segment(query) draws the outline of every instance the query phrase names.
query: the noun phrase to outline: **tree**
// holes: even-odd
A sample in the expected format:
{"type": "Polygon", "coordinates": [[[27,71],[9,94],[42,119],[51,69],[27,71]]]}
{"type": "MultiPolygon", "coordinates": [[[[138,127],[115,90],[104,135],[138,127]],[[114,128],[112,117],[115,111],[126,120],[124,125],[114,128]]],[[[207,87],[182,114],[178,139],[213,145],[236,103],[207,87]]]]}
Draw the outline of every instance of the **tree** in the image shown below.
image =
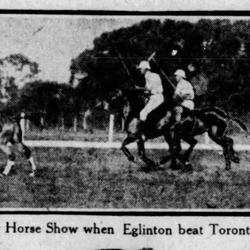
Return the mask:
{"type": "MultiPolygon", "coordinates": [[[[249,112],[248,95],[250,89],[249,84],[250,78],[249,74],[250,70],[250,63],[248,59],[250,56],[250,21],[242,21],[232,22],[227,19],[208,20],[202,19],[196,23],[192,23],[185,21],[176,21],[168,19],[162,22],[158,20],[146,20],[127,28],[123,28],[109,32],[104,33],[94,40],[94,48],[91,50],[86,50],[73,59],[70,68],[72,76],[79,74],[84,74],[88,77],[81,80],[82,88],[87,90],[89,95],[84,98],[86,106],[91,105],[92,100],[105,100],[117,89],[134,85],[123,66],[124,62],[131,75],[138,85],[143,85],[143,81],[137,76],[136,67],[141,60],[146,60],[153,52],[157,52],[155,57],[157,64],[151,63],[152,70],[160,73],[159,66],[170,79],[176,69],[181,68],[186,70],[189,79],[193,79],[196,86],[203,85],[202,89],[206,91],[206,104],[215,104],[232,111],[245,112],[249,112]],[[123,63],[121,63],[121,55],[123,59],[123,63]]],[[[172,92],[169,83],[163,79],[164,85],[168,92],[172,92]]],[[[197,88],[201,93],[201,88],[197,88]]]]}
{"type": "Polygon", "coordinates": [[[59,84],[56,82],[49,82],[35,81],[25,85],[20,91],[20,94],[15,106],[16,109],[23,110],[25,113],[30,115],[34,118],[45,121],[47,126],[55,126],[62,122],[63,118],[63,125],[69,126],[72,125],[75,114],[74,97],[74,89],[70,86],[66,84],[59,84]]]}
{"type": "Polygon", "coordinates": [[[5,102],[13,100],[17,97],[17,92],[27,84],[27,83],[35,80],[37,75],[39,72],[39,68],[37,63],[29,60],[29,58],[21,54],[12,54],[0,60],[0,82],[1,102],[5,103],[5,102]]]}

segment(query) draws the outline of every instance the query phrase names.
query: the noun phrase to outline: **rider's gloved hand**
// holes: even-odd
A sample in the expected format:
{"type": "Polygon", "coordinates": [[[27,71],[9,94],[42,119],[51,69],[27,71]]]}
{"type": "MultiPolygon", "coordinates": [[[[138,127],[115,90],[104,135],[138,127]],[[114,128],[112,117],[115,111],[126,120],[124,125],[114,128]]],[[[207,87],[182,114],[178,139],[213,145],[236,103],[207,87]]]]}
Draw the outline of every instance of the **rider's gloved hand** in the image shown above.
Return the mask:
{"type": "Polygon", "coordinates": [[[146,89],[144,91],[145,96],[146,95],[151,95],[150,91],[146,89]]]}

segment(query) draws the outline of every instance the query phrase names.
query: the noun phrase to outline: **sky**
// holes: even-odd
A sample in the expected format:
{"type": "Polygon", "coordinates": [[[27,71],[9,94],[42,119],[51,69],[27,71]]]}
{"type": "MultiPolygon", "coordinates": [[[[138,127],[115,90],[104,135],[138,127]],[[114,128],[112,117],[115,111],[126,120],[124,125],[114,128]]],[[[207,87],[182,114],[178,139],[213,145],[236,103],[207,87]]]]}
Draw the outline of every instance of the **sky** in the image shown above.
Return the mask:
{"type": "Polygon", "coordinates": [[[39,77],[44,80],[63,82],[68,82],[70,75],[69,69],[71,60],[85,50],[93,47],[93,42],[94,38],[100,35],[104,32],[119,28],[123,26],[128,26],[135,22],[134,20],[126,19],[92,18],[88,17],[66,16],[50,16],[8,15],[6,16],[0,16],[0,58],[3,58],[11,54],[17,53],[21,53],[26,56],[32,61],[36,61],[39,65],[41,72],[39,77]]]}
{"type": "MultiPolygon", "coordinates": [[[[93,40],[104,32],[111,31],[123,27],[127,27],[139,22],[144,19],[148,19],[149,17],[145,16],[135,17],[137,16],[124,16],[120,17],[114,16],[110,17],[106,16],[77,16],[49,15],[45,16],[39,15],[17,15],[0,15],[0,58],[3,58],[11,54],[20,53],[26,56],[32,61],[37,62],[41,71],[39,77],[42,80],[56,81],[60,83],[68,83],[70,75],[69,67],[72,59],[76,57],[85,50],[93,48],[93,40]]],[[[151,17],[150,18],[163,20],[167,18],[188,20],[194,22],[201,18],[195,16],[181,17],[151,17]]]]}

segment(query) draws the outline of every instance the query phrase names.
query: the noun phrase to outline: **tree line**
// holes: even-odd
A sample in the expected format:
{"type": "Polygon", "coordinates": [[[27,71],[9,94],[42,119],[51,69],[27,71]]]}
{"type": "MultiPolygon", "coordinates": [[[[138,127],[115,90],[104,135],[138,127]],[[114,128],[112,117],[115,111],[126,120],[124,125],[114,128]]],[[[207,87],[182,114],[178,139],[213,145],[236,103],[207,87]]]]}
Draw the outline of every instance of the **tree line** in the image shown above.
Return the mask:
{"type": "MultiPolygon", "coordinates": [[[[244,114],[249,112],[250,108],[249,98],[250,88],[249,81],[250,63],[249,59],[250,51],[250,21],[246,20],[233,22],[227,19],[218,19],[214,20],[206,19],[202,19],[195,23],[184,21],[175,21],[167,18],[165,21],[155,20],[146,20],[127,28],[123,28],[110,32],[104,33],[99,37],[94,40],[94,48],[91,50],[85,50],[77,57],[72,60],[71,67],[71,71],[72,75],[82,73],[89,75],[80,82],[89,90],[88,93],[95,93],[99,98],[104,98],[111,92],[124,86],[132,84],[127,74],[124,70],[119,54],[122,55],[124,62],[133,78],[140,82],[135,69],[139,62],[148,58],[155,52],[155,58],[157,65],[152,62],[152,69],[157,72],[160,68],[173,81],[171,77],[176,69],[181,68],[185,70],[189,79],[193,84],[195,88],[197,96],[203,96],[202,106],[215,104],[229,111],[244,114]]],[[[162,78],[167,91],[172,91],[167,82],[162,78]]]]}
{"type": "MultiPolygon", "coordinates": [[[[141,60],[146,60],[154,53],[154,60],[150,61],[152,70],[161,74],[165,90],[171,96],[172,88],[161,72],[162,71],[169,77],[170,81],[175,81],[172,77],[175,70],[181,68],[185,70],[188,78],[193,84],[199,101],[196,105],[203,106],[216,105],[238,115],[247,115],[250,110],[250,86],[249,81],[250,63],[249,59],[250,51],[250,20],[231,21],[227,19],[202,19],[194,23],[186,21],[178,21],[167,19],[163,21],[159,20],[149,19],[128,27],[104,33],[93,41],[94,45],[93,49],[85,50],[76,57],[72,59],[70,67],[71,77],[68,83],[62,84],[55,82],[43,82],[35,78],[39,71],[38,65],[22,55],[12,55],[4,60],[0,60],[0,66],[7,62],[19,66],[19,72],[23,69],[20,65],[28,65],[27,77],[24,77],[27,81],[22,88],[18,88],[14,77],[9,77],[7,87],[13,90],[12,99],[7,103],[10,110],[17,112],[21,110],[34,115],[34,117],[45,117],[48,126],[54,126],[62,121],[68,126],[72,126],[75,118],[83,119],[87,111],[95,107],[95,119],[100,123],[104,119],[98,115],[99,110],[96,104],[106,100],[108,96],[116,90],[125,87],[134,85],[133,81],[140,85],[144,84],[143,80],[138,73],[136,67],[141,60]]],[[[3,73],[1,75],[1,86],[4,81],[3,73]]]]}

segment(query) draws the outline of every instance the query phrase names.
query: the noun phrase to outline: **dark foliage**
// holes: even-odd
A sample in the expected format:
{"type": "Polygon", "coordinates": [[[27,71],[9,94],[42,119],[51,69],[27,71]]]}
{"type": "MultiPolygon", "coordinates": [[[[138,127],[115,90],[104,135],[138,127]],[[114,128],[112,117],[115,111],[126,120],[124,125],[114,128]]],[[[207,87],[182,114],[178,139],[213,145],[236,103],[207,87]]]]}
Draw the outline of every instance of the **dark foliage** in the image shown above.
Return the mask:
{"type": "Polygon", "coordinates": [[[28,84],[21,90],[17,99],[15,103],[13,103],[13,108],[15,109],[24,111],[26,114],[30,115],[34,118],[40,119],[42,117],[46,122],[45,126],[54,126],[60,124],[60,119],[64,119],[69,126],[73,125],[72,124],[72,120],[75,114],[74,89],[70,86],[66,84],[59,84],[56,82],[48,82],[36,81],[28,84]]]}
{"type": "MultiPolygon", "coordinates": [[[[238,21],[202,19],[195,23],[167,19],[163,21],[150,19],[128,27],[104,33],[95,39],[93,49],[84,51],[72,60],[70,68],[71,72],[70,83],[78,82],[77,86],[63,84],[59,85],[55,82],[46,82],[36,81],[25,85],[23,89],[18,91],[14,79],[10,78],[6,87],[11,99],[7,106],[9,110],[16,112],[24,111],[37,117],[43,117],[50,126],[61,124],[63,118],[65,126],[71,126],[73,122],[73,117],[78,117],[80,122],[85,111],[94,107],[98,114],[98,103],[111,100],[117,89],[125,89],[134,85],[145,86],[145,81],[136,68],[141,60],[146,60],[155,52],[154,60],[150,61],[152,71],[157,72],[161,75],[166,95],[171,98],[173,90],[163,73],[174,83],[173,73],[179,68],[185,69],[188,78],[193,84],[196,91],[196,103],[197,107],[216,105],[241,116],[247,114],[250,109],[250,90],[249,81],[250,63],[249,59],[250,51],[250,21],[238,21]]],[[[25,56],[18,54],[3,58],[17,67],[20,71],[25,65],[29,65],[31,69],[31,76],[36,75],[39,71],[38,65],[34,62],[30,62],[25,56]]],[[[101,115],[97,114],[94,120],[101,124],[101,115]]],[[[116,108],[121,111],[121,104],[117,103],[116,108]]],[[[5,61],[0,61],[0,66],[5,61]]]]}
{"type": "MultiPolygon", "coordinates": [[[[79,83],[87,88],[91,98],[96,98],[105,99],[113,90],[132,85],[131,77],[136,81],[138,85],[142,84],[136,73],[136,67],[139,62],[146,59],[155,51],[157,64],[151,61],[152,70],[158,72],[160,67],[170,79],[176,69],[181,68],[185,69],[189,78],[196,85],[200,83],[204,86],[198,89],[197,94],[205,96],[203,105],[215,104],[229,110],[243,114],[249,111],[249,104],[248,100],[249,96],[249,79],[250,63],[248,59],[250,52],[250,21],[238,21],[201,19],[196,23],[192,23],[185,21],[177,21],[166,19],[165,21],[155,20],[147,20],[127,28],[123,28],[110,32],[104,33],[99,37],[94,40],[94,49],[83,51],[78,57],[72,60],[71,69],[71,73],[85,72],[89,75],[88,79],[79,83]],[[127,74],[121,61],[121,55],[131,75],[127,74]]],[[[168,92],[171,90],[166,79],[162,76],[164,85],[168,92]]]]}

